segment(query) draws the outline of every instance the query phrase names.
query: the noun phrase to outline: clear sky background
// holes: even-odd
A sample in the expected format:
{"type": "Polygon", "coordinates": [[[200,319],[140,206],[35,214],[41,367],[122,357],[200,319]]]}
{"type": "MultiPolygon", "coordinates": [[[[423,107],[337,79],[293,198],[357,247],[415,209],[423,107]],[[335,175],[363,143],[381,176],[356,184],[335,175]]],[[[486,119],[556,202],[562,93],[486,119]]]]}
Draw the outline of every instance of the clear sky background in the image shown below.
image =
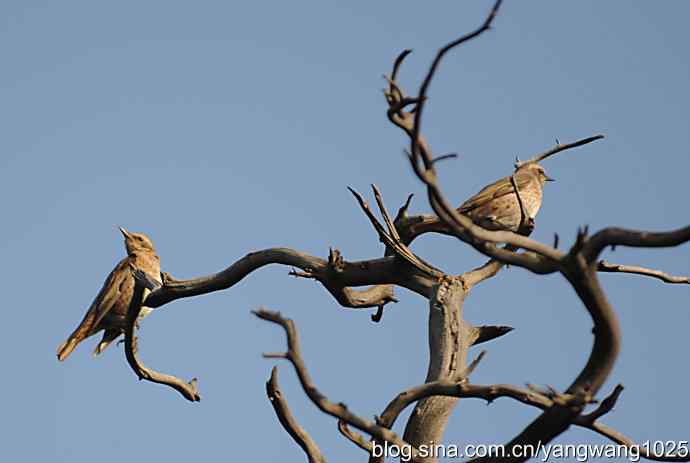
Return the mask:
{"type": "MultiPolygon", "coordinates": [[[[415,49],[402,71],[402,83],[412,94],[438,47],[479,24],[490,7],[490,1],[421,2],[276,2],[80,1],[50,2],[5,0],[0,6],[0,199],[2,206],[0,245],[4,321],[0,456],[3,461],[110,462],[137,461],[304,461],[302,453],[280,426],[265,396],[264,384],[275,361],[261,359],[260,352],[284,349],[283,331],[252,316],[250,310],[264,305],[292,317],[301,332],[305,359],[320,390],[365,417],[376,415],[397,392],[423,381],[427,366],[427,304],[404,288],[380,324],[371,323],[368,312],[340,308],[318,283],[288,277],[289,268],[274,266],[255,272],[231,290],[171,303],[147,318],[140,333],[142,359],[150,366],[188,378],[198,375],[203,402],[191,404],[170,388],[138,381],[126,363],[121,346],[112,346],[98,359],[90,358],[96,339],[84,342],[65,363],[56,362],[55,348],[74,328],[125,249],[116,225],[148,233],[157,246],[163,269],[182,279],[219,271],[250,251],[282,245],[323,257],[333,245],[348,259],[376,258],[383,251],[374,231],[346,189],[350,185],[369,195],[369,183],[378,184],[390,209],[396,209],[410,192],[416,193],[411,212],[429,212],[429,204],[401,153],[408,140],[386,120],[382,77],[402,48],[415,49]]],[[[423,129],[436,153],[459,152],[460,159],[442,164],[442,182],[447,195],[458,204],[486,184],[511,172],[514,156],[527,157],[555,144],[605,132],[607,139],[545,161],[545,168],[558,182],[549,185],[533,238],[550,242],[555,231],[569,247],[580,224],[595,230],[610,225],[657,230],[673,229],[690,222],[687,180],[690,169],[690,64],[687,2],[578,1],[568,2],[507,0],[491,32],[447,57],[431,89],[423,129]]],[[[620,382],[627,386],[615,410],[603,420],[635,439],[690,439],[687,361],[690,287],[635,276],[600,275],[623,328],[622,352],[603,394],[620,382]]],[[[477,324],[512,324],[516,331],[485,346],[489,353],[472,379],[479,383],[548,384],[563,390],[584,365],[591,346],[591,320],[561,275],[538,277],[514,267],[475,289],[465,303],[466,318],[477,324]]],[[[538,411],[502,398],[488,407],[479,400],[466,400],[457,407],[446,433],[446,443],[500,443],[511,439],[538,411]]],[[[317,411],[306,399],[289,364],[280,365],[280,381],[294,413],[333,463],[366,457],[337,433],[335,421],[317,411]]],[[[450,237],[424,236],[413,249],[448,272],[461,273],[486,259],[450,237]]],[[[606,259],[690,274],[689,246],[666,250],[618,249],[606,259]]],[[[604,442],[590,431],[569,429],[557,443],[604,442]]]]}

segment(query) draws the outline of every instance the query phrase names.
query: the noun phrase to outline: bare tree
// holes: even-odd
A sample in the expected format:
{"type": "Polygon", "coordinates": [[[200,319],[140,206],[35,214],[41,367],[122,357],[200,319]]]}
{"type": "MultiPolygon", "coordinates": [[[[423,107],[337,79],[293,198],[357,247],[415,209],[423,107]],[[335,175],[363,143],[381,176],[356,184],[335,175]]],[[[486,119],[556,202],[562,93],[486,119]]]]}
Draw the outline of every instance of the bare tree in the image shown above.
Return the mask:
{"type": "MultiPolygon", "coordinates": [[[[422,134],[422,120],[429,87],[446,53],[488,31],[502,3],[498,0],[479,28],[445,45],[436,55],[416,95],[408,97],[398,83],[398,75],[409,49],[400,54],[394,63],[385,94],[388,119],[409,137],[408,161],[417,178],[426,186],[429,202],[436,215],[408,215],[411,195],[393,218],[387,211],[380,191],[373,185],[373,193],[381,219],[374,213],[362,195],[350,189],[384,246],[383,257],[349,262],[334,248],[325,259],[287,248],[273,248],[250,253],[221,272],[189,280],[178,280],[164,272],[161,284],[134,268],[137,284],[129,311],[125,342],[127,360],[139,378],[173,387],[191,402],[200,400],[196,378],[188,382],[144,367],[137,354],[136,321],[142,305],[158,308],[173,300],[228,289],[259,268],[273,263],[291,267],[293,276],[318,280],[341,306],[360,309],[377,308],[372,320],[380,322],[386,305],[395,301],[394,286],[405,287],[429,301],[429,365],[425,383],[402,392],[390,401],[374,421],[367,420],[320,392],[308,373],[294,322],[278,313],[262,309],[254,312],[257,317],[280,326],[286,332],[287,346],[286,352],[263,354],[268,358],[286,359],[293,365],[306,396],[324,413],[337,419],[341,434],[369,454],[369,463],[382,462],[384,457],[372,454],[375,445],[389,444],[408,449],[411,460],[419,462],[436,461],[424,449],[425,444],[442,442],[447,421],[459,398],[475,398],[491,401],[504,396],[541,410],[541,414],[504,446],[509,452],[477,458],[471,461],[525,461],[531,455],[510,450],[547,444],[572,426],[585,427],[631,449],[637,444],[600,421],[613,408],[624,387],[618,385],[592,412],[584,413],[585,407],[596,402],[602,386],[609,376],[619,351],[620,329],[616,314],[599,282],[597,272],[615,272],[648,276],[669,283],[690,283],[688,278],[668,275],[658,270],[612,263],[599,259],[604,248],[619,246],[646,247],[675,247],[690,240],[690,227],[659,233],[607,227],[591,235],[585,226],[578,231],[576,241],[565,251],[558,249],[558,235],[551,246],[528,238],[533,223],[527,218],[517,183],[512,182],[524,218],[517,233],[484,229],[450,205],[438,182],[438,161],[448,156],[435,157],[422,134]],[[463,319],[463,303],[475,286],[497,275],[506,264],[522,267],[538,275],[560,273],[574,289],[592,319],[594,339],[588,361],[566,390],[496,384],[487,385],[473,384],[469,378],[484,354],[467,364],[469,347],[497,338],[512,329],[504,326],[473,326],[463,319]],[[424,233],[440,233],[458,238],[489,258],[486,264],[458,275],[447,274],[417,256],[410,247],[416,238],[424,233]],[[390,430],[401,412],[413,403],[415,408],[401,437],[390,430]],[[144,288],[152,290],[143,301],[144,288]]],[[[275,367],[265,388],[281,424],[306,453],[310,462],[326,461],[316,443],[294,418],[280,389],[275,367]]],[[[556,146],[525,161],[515,161],[515,172],[553,155],[599,140],[604,135],[597,135],[556,146]]],[[[644,458],[662,461],[690,461],[688,453],[664,454],[637,446],[644,458]]]]}

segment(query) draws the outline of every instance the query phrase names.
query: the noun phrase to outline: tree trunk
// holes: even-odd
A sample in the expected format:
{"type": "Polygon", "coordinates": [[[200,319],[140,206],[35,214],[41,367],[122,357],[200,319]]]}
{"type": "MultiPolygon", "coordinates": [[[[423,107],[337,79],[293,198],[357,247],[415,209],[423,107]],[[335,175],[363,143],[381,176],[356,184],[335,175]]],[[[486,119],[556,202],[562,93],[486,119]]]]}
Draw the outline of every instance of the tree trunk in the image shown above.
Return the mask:
{"type": "MultiPolygon", "coordinates": [[[[465,370],[466,366],[467,351],[471,344],[473,331],[471,326],[462,319],[462,311],[466,290],[460,277],[446,277],[433,287],[429,307],[429,364],[426,382],[449,379],[465,370]]],[[[431,445],[441,443],[448,419],[454,408],[458,399],[453,397],[433,396],[418,402],[407,424],[403,439],[417,448],[422,444],[431,445]]]]}

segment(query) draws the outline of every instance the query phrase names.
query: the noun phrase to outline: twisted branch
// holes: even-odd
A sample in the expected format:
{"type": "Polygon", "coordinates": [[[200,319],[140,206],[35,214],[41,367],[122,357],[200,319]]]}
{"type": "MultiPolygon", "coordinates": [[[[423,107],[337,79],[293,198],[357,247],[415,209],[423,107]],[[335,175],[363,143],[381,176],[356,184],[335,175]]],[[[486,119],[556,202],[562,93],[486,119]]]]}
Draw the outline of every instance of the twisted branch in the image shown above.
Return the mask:
{"type": "MultiPolygon", "coordinates": [[[[395,82],[391,81],[387,95],[389,103],[388,118],[396,125],[404,130],[410,138],[411,146],[408,156],[413,171],[426,186],[430,205],[440,220],[447,225],[452,233],[484,254],[503,263],[518,265],[539,274],[560,272],[568,279],[589,312],[594,323],[594,344],[587,364],[564,394],[578,400],[555,403],[511,441],[507,446],[541,443],[547,443],[564,431],[573,423],[609,375],[618,353],[620,341],[620,331],[615,314],[598,282],[596,261],[603,248],[610,245],[675,245],[690,239],[690,227],[665,234],[654,234],[617,229],[606,229],[589,238],[585,228],[580,232],[576,242],[567,254],[556,249],[511,232],[485,230],[460,213],[450,205],[440,188],[430,148],[421,136],[421,117],[429,84],[443,55],[450,49],[487,30],[500,5],[498,1],[479,29],[445,46],[434,60],[418,93],[414,116],[410,112],[406,112],[397,104],[406,97],[395,82]],[[496,243],[507,243],[506,249],[497,248],[496,243]],[[522,254],[513,251],[519,248],[526,249],[522,254]]],[[[598,135],[553,148],[527,162],[536,162],[561,151],[590,143],[603,137],[598,135]]],[[[500,266],[487,264],[480,272],[479,278],[496,272],[500,266]]],[[[525,459],[508,456],[501,461],[522,461],[525,459]]],[[[402,61],[400,57],[396,63],[396,73],[402,61]]],[[[526,164],[517,162],[516,169],[526,164]]],[[[474,461],[490,461],[479,458],[474,461]]]]}
{"type": "MultiPolygon", "coordinates": [[[[427,92],[433,78],[440,64],[446,53],[464,43],[476,38],[489,29],[499,10],[502,0],[497,0],[481,26],[474,31],[448,43],[439,50],[431,65],[421,86],[417,98],[419,101],[415,108],[414,126],[412,131],[410,151],[414,157],[418,151],[418,147],[420,139],[419,135],[421,131],[421,121],[427,92]]],[[[425,169],[433,169],[433,157],[422,157],[425,169]]]]}
{"type": "Polygon", "coordinates": [[[433,281],[425,275],[413,270],[401,273],[396,259],[392,257],[349,262],[341,258],[326,260],[288,248],[270,248],[248,254],[224,270],[215,274],[187,280],[166,279],[164,285],[150,293],[144,302],[147,307],[157,308],[177,299],[191,297],[231,288],[252,272],[270,264],[281,264],[289,267],[302,269],[301,273],[295,275],[316,279],[326,288],[343,307],[360,309],[376,307],[396,301],[390,284],[397,284],[421,295],[426,295],[433,281]],[[374,285],[374,287],[364,290],[356,290],[351,287],[374,285]]]}
{"type": "Polygon", "coordinates": [[[198,392],[197,379],[195,378],[188,382],[172,375],[160,373],[145,366],[138,357],[138,345],[135,331],[138,317],[141,309],[144,296],[144,291],[154,289],[158,286],[158,282],[152,279],[144,272],[135,268],[131,268],[135,279],[135,285],[133,295],[128,308],[126,329],[125,330],[125,352],[128,363],[139,379],[165,385],[171,387],[179,392],[188,400],[192,402],[200,401],[201,398],[198,392]]]}

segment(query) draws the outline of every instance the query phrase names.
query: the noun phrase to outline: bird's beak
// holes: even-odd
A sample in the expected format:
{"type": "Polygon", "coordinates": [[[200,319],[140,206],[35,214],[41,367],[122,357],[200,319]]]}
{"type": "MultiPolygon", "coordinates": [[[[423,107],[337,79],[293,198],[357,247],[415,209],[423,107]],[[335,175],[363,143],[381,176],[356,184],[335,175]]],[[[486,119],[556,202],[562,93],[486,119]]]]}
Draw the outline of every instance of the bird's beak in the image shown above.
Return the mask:
{"type": "Polygon", "coordinates": [[[550,182],[556,181],[554,180],[556,179],[547,176],[545,176],[545,181],[550,182]]]}
{"type": "Polygon", "coordinates": [[[131,236],[129,232],[125,229],[123,227],[119,226],[118,228],[125,238],[130,238],[131,236]]]}

